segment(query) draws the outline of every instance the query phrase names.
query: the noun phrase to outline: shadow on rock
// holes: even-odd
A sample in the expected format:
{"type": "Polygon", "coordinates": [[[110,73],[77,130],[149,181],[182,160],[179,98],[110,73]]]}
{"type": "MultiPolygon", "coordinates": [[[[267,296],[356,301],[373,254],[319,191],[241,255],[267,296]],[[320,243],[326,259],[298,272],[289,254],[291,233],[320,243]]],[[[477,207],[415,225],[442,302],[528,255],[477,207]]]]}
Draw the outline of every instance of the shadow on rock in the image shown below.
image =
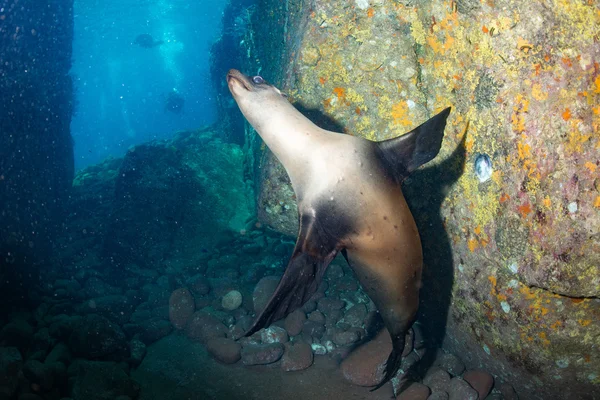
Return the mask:
{"type": "Polygon", "coordinates": [[[445,229],[443,218],[441,214],[441,206],[450,186],[456,182],[463,173],[465,164],[466,154],[465,143],[468,127],[459,145],[449,158],[435,166],[416,171],[403,183],[403,190],[419,230],[423,248],[424,264],[422,281],[423,285],[420,296],[419,322],[422,326],[429,350],[420,361],[407,374],[420,376],[432,366],[435,356],[435,349],[440,347],[445,336],[447,319],[451,303],[452,291],[454,280],[454,269],[451,242],[445,229]]]}

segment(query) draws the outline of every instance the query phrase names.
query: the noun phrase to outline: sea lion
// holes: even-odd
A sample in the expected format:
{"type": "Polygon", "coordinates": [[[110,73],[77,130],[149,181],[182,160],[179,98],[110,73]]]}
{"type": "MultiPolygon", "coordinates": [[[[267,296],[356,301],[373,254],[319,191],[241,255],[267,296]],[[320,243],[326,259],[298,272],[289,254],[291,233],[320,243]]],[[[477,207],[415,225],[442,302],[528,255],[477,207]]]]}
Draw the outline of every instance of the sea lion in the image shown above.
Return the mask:
{"type": "Polygon", "coordinates": [[[418,307],[423,259],[419,234],[414,220],[402,193],[401,182],[414,170],[432,159],[438,154],[450,108],[444,110],[418,127],[398,138],[377,142],[321,129],[299,112],[276,87],[269,84],[260,76],[249,77],[236,70],[230,70],[227,75],[228,87],[243,114],[286,169],[297,199],[299,214],[299,232],[295,248],[280,282],[265,308],[257,317],[246,334],[246,337],[282,318],[302,305],[315,293],[329,263],[341,252],[381,314],[384,323],[392,338],[393,349],[387,360],[384,378],[373,390],[377,389],[390,380],[399,369],[405,342],[405,335],[415,320],[418,307]]]}

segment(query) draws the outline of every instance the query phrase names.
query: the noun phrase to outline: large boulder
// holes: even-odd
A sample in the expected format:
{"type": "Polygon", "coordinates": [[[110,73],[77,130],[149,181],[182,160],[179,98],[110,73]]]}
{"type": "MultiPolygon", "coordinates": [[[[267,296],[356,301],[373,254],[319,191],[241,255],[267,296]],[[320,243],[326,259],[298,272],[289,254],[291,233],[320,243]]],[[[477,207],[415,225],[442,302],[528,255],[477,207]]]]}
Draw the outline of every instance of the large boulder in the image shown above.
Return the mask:
{"type": "Polygon", "coordinates": [[[115,186],[115,201],[105,239],[105,253],[113,257],[115,262],[125,264],[132,262],[145,267],[160,267],[166,258],[173,259],[175,255],[189,264],[199,263],[203,253],[197,250],[213,246],[218,238],[214,231],[230,230],[239,231],[245,227],[245,222],[253,213],[253,202],[246,187],[243,168],[243,152],[239,146],[221,142],[211,131],[183,132],[171,140],[136,146],[127,153],[120,167],[115,186]]]}
{"type": "MultiPolygon", "coordinates": [[[[600,294],[600,181],[598,177],[600,157],[600,95],[598,26],[600,22],[597,2],[532,2],[424,1],[401,2],[386,0],[353,1],[315,0],[309,9],[296,0],[284,4],[263,0],[255,14],[257,30],[252,55],[271,67],[264,77],[292,95],[293,101],[320,125],[378,141],[401,135],[446,106],[453,106],[440,155],[429,166],[415,173],[403,186],[421,233],[426,266],[423,287],[423,325],[430,340],[463,357],[468,368],[484,367],[514,385],[522,398],[584,397],[599,390],[600,380],[600,318],[597,298],[600,294]],[[286,37],[284,43],[268,43],[272,34],[286,37]]],[[[283,169],[273,156],[255,147],[260,181],[258,210],[261,221],[281,231],[295,235],[297,228],[295,201],[283,169]]],[[[246,69],[257,69],[251,59],[246,69]]]]}

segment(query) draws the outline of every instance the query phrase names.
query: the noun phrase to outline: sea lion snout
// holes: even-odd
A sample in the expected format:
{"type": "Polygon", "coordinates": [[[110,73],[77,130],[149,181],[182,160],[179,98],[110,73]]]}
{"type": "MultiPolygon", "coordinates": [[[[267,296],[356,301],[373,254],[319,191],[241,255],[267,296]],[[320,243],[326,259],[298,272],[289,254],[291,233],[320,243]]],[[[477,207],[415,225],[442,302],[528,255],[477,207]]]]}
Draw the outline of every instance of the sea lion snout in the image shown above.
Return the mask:
{"type": "Polygon", "coordinates": [[[233,95],[236,85],[241,87],[250,92],[252,86],[249,78],[239,71],[235,69],[231,69],[228,73],[226,77],[227,82],[230,90],[233,95]]]}

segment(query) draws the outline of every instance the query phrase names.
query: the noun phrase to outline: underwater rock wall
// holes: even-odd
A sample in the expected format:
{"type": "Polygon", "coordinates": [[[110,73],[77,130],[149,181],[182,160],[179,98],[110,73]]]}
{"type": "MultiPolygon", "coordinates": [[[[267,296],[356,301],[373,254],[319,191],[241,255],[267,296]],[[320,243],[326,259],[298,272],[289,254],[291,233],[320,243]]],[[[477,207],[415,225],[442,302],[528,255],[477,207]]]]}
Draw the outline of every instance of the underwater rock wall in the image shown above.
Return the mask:
{"type": "Polygon", "coordinates": [[[0,101],[0,227],[0,273],[7,273],[1,281],[12,280],[12,287],[17,287],[12,275],[27,276],[32,270],[32,265],[40,262],[48,255],[52,238],[63,218],[62,206],[70,188],[74,171],[72,142],[70,128],[73,104],[73,85],[69,72],[71,65],[73,30],[73,1],[49,1],[42,8],[38,1],[30,0],[21,1],[0,0],[0,101]]]}
{"type": "MultiPolygon", "coordinates": [[[[455,0],[417,1],[356,0],[270,1],[259,1],[255,51],[268,79],[277,84],[299,108],[343,126],[345,132],[378,141],[401,135],[447,106],[453,106],[442,150],[437,159],[406,182],[405,190],[422,235],[426,265],[420,320],[429,328],[430,338],[463,357],[471,367],[485,366],[501,379],[510,380],[524,398],[589,398],[600,389],[600,240],[600,7],[596,1],[545,0],[540,2],[455,0]],[[286,47],[274,55],[267,38],[281,32],[286,47]]],[[[296,232],[296,209],[292,191],[282,168],[269,152],[261,152],[260,161],[259,218],[280,231],[292,234],[296,232]]]]}

